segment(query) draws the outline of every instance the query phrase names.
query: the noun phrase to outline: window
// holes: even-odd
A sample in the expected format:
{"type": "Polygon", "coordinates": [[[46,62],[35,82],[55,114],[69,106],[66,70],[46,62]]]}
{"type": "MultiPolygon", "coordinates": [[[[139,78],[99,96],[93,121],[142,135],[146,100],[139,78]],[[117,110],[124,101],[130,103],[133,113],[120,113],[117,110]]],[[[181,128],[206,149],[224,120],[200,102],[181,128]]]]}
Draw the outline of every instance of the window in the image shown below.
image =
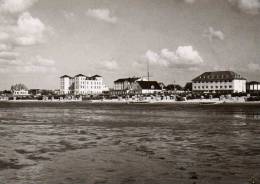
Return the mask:
{"type": "Polygon", "coordinates": [[[229,88],[232,88],[232,85],[229,85],[229,88]]]}
{"type": "Polygon", "coordinates": [[[215,88],[218,88],[218,86],[215,86],[215,88]]]}

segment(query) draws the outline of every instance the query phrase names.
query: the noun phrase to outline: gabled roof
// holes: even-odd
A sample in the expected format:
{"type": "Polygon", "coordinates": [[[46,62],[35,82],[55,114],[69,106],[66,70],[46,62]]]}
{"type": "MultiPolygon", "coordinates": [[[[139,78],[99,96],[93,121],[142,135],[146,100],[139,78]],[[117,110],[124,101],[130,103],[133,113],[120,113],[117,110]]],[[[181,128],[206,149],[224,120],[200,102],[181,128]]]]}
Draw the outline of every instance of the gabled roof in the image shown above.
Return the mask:
{"type": "Polygon", "coordinates": [[[79,75],[75,75],[75,77],[86,77],[86,76],[82,74],[77,74],[79,75]]]}
{"type": "Polygon", "coordinates": [[[91,76],[94,77],[103,77],[99,75],[93,75],[95,76],[91,76]]]}
{"type": "Polygon", "coordinates": [[[231,80],[238,79],[243,80],[247,80],[240,75],[232,71],[213,71],[211,72],[206,72],[193,79],[192,81],[195,82],[199,81],[200,82],[205,82],[214,81],[219,80],[217,81],[231,80]]]}
{"type": "Polygon", "coordinates": [[[71,77],[67,75],[64,75],[59,78],[71,78],[71,77]]]}
{"type": "Polygon", "coordinates": [[[142,89],[150,89],[157,90],[161,90],[161,88],[157,81],[136,81],[142,89]]]}
{"type": "Polygon", "coordinates": [[[141,78],[139,77],[133,77],[131,78],[124,78],[118,79],[115,81],[113,82],[115,83],[128,82],[132,83],[133,82],[137,81],[137,80],[141,78]]]}

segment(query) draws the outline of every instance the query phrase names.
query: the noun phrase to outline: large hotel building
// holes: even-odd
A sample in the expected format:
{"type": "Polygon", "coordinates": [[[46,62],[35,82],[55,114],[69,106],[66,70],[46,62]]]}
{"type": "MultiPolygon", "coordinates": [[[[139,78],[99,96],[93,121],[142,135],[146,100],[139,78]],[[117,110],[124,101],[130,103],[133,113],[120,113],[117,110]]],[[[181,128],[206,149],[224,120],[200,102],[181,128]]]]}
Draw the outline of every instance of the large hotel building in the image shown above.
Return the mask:
{"type": "Polygon", "coordinates": [[[82,74],[78,74],[77,76],[71,77],[67,75],[64,75],[60,77],[60,93],[63,94],[70,94],[81,95],[96,94],[100,94],[104,91],[107,90],[107,87],[105,87],[102,76],[96,75],[89,77],[82,74]]]}
{"type": "Polygon", "coordinates": [[[197,92],[226,93],[235,93],[246,92],[246,79],[241,76],[238,74],[232,71],[214,71],[212,72],[206,72],[200,75],[192,80],[192,91],[197,92]]]}

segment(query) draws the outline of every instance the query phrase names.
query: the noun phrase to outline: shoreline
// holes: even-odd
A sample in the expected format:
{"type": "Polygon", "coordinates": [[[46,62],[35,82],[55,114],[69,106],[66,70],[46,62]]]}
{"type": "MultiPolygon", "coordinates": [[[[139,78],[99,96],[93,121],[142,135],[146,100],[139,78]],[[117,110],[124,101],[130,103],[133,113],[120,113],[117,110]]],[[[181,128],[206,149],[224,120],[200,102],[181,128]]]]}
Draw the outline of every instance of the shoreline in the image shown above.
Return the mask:
{"type": "Polygon", "coordinates": [[[215,105],[234,104],[260,104],[260,101],[242,101],[222,100],[224,101],[214,99],[214,100],[203,99],[199,99],[183,101],[168,100],[140,101],[129,100],[129,101],[124,100],[120,100],[116,99],[117,100],[81,100],[83,101],[75,100],[0,100],[0,103],[84,103],[103,104],[190,104],[209,105],[215,105]]]}

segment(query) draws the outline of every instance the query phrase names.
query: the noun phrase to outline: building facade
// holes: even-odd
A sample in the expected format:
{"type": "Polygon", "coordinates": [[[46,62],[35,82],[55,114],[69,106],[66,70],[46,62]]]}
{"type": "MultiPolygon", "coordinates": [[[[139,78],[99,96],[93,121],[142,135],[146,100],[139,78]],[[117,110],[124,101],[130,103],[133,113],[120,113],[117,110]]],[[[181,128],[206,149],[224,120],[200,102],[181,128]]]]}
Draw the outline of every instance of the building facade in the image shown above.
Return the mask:
{"type": "Polygon", "coordinates": [[[136,81],[141,80],[141,78],[139,77],[133,77],[131,78],[121,78],[115,81],[114,82],[114,87],[113,92],[112,90],[113,95],[125,95],[131,93],[132,93],[133,89],[133,87],[136,81]]]}
{"type": "Polygon", "coordinates": [[[61,76],[60,79],[60,93],[63,94],[85,95],[100,94],[105,90],[106,90],[107,87],[105,87],[102,76],[96,75],[90,77],[82,74],[78,74],[77,76],[71,77],[67,75],[61,76]]]}
{"type": "Polygon", "coordinates": [[[254,81],[250,81],[252,82],[248,82],[247,85],[247,92],[250,92],[255,93],[255,92],[259,93],[260,91],[260,82],[254,81]]]}
{"type": "Polygon", "coordinates": [[[16,84],[12,86],[11,87],[11,91],[13,96],[27,96],[29,95],[28,90],[28,88],[23,84],[16,84]]]}
{"type": "Polygon", "coordinates": [[[224,94],[231,93],[237,93],[246,92],[246,79],[244,78],[240,75],[232,71],[215,71],[211,72],[206,72],[200,75],[192,80],[192,90],[193,92],[216,93],[226,93],[224,94]]]}
{"type": "Polygon", "coordinates": [[[162,89],[160,85],[157,81],[136,81],[133,85],[133,93],[136,94],[156,94],[162,92],[162,89]]]}

